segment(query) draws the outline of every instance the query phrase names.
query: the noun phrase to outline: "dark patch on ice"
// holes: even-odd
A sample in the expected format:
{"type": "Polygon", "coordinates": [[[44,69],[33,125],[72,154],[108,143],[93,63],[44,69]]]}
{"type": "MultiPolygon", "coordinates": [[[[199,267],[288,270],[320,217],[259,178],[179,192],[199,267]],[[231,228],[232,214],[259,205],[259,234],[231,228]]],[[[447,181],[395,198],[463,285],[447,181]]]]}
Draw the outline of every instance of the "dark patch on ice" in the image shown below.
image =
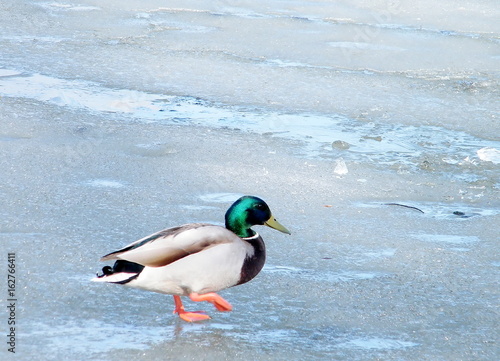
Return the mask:
{"type": "Polygon", "coordinates": [[[453,214],[454,215],[460,218],[468,218],[480,215],[481,214],[475,213],[471,213],[467,214],[463,212],[459,211],[454,211],[453,214]]]}
{"type": "Polygon", "coordinates": [[[386,205],[397,206],[403,207],[416,210],[422,213],[426,213],[420,209],[416,207],[402,204],[394,203],[386,203],[386,205]]]}

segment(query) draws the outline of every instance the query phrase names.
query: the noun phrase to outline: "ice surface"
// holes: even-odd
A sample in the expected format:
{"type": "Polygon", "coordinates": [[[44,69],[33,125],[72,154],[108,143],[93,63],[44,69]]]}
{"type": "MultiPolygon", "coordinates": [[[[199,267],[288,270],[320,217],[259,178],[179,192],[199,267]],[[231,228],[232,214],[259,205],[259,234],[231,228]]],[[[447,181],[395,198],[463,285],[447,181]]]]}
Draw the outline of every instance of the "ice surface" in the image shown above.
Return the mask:
{"type": "MultiPolygon", "coordinates": [[[[6,264],[6,252],[17,253],[18,341],[15,360],[445,360],[498,360],[498,289],[500,202],[500,127],[498,117],[498,5],[492,1],[359,1],[353,2],[267,1],[212,2],[202,1],[9,1],[0,3],[0,241],[5,247],[0,262],[6,264]],[[232,313],[220,313],[207,304],[186,303],[186,309],[204,309],[214,318],[201,324],[184,324],[173,315],[173,297],[89,282],[102,265],[98,260],[103,255],[160,229],[190,222],[209,222],[222,225],[227,207],[242,194],[258,195],[267,201],[278,220],[292,231],[292,237],[257,226],[267,244],[268,260],[261,274],[252,282],[220,293],[235,307],[232,313]]],[[[3,347],[0,358],[11,357],[3,347]]]]}
{"type": "MultiPolygon", "coordinates": [[[[166,96],[123,89],[111,89],[92,82],[57,79],[37,74],[28,76],[11,71],[0,87],[0,95],[11,97],[23,97],[67,107],[95,112],[105,112],[116,113],[123,117],[145,121],[159,121],[167,123],[175,123],[209,125],[217,128],[230,126],[261,133],[267,136],[274,136],[297,140],[305,143],[309,154],[335,159],[336,165],[334,172],[339,175],[347,174],[348,170],[344,157],[352,161],[363,160],[376,161],[384,169],[389,166],[405,173],[412,169],[419,169],[445,172],[454,167],[456,172],[447,172],[453,177],[463,177],[473,181],[486,179],[495,185],[497,181],[495,167],[477,166],[479,162],[491,162],[497,165],[498,151],[495,147],[498,142],[482,139],[460,131],[451,131],[433,126],[411,126],[384,124],[379,122],[353,123],[352,119],[336,115],[316,115],[308,113],[287,113],[251,111],[237,107],[223,106],[188,97],[166,96]]],[[[138,144],[135,152],[141,154],[156,154],[160,156],[165,152],[173,152],[163,142],[152,144],[138,144]]]]}

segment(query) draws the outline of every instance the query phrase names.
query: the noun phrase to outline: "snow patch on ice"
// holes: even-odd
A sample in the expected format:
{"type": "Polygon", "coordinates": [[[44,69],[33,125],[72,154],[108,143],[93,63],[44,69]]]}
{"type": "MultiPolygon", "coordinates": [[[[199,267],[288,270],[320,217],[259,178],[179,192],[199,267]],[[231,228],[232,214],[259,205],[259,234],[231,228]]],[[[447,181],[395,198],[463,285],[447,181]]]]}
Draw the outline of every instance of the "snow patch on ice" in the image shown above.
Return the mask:
{"type": "Polygon", "coordinates": [[[210,210],[217,209],[217,207],[210,206],[194,205],[181,205],[180,207],[187,210],[193,210],[197,211],[202,210],[210,210]]]}
{"type": "Polygon", "coordinates": [[[164,143],[151,143],[149,144],[136,144],[131,150],[132,153],[143,156],[148,157],[160,157],[172,154],[178,153],[179,151],[169,145],[164,143]]]}
{"type": "Polygon", "coordinates": [[[360,271],[355,271],[352,270],[348,271],[343,271],[334,273],[326,274],[322,275],[327,281],[334,282],[347,282],[363,280],[370,280],[375,278],[379,278],[388,276],[387,273],[380,272],[360,271]]]}
{"type": "Polygon", "coordinates": [[[377,350],[394,350],[417,346],[419,344],[413,342],[382,338],[378,338],[358,338],[354,339],[338,344],[337,347],[343,348],[354,349],[377,350]]]}
{"type": "Polygon", "coordinates": [[[208,194],[200,195],[199,197],[202,201],[206,202],[219,203],[223,203],[234,202],[244,194],[232,193],[210,193],[208,194]]]}
{"type": "Polygon", "coordinates": [[[381,50],[400,51],[404,51],[405,49],[399,47],[383,45],[376,44],[364,42],[347,42],[330,42],[329,44],[331,47],[348,49],[361,50],[381,50]]]}
{"type": "Polygon", "coordinates": [[[473,236],[450,235],[436,234],[414,234],[413,237],[422,241],[429,242],[444,243],[456,245],[475,243],[480,241],[479,237],[473,236]]]}
{"type": "Polygon", "coordinates": [[[75,4],[71,4],[55,2],[42,2],[37,4],[39,6],[46,9],[53,11],[68,11],[66,10],[75,11],[85,11],[102,10],[98,7],[94,6],[88,6],[75,4]]]}
{"type": "MultiPolygon", "coordinates": [[[[323,269],[320,273],[314,270],[298,268],[289,266],[284,266],[264,265],[264,272],[269,273],[276,273],[296,278],[304,278],[308,280],[337,283],[340,282],[347,282],[365,280],[370,280],[375,278],[386,277],[390,274],[374,271],[350,270],[330,271],[323,269]]],[[[374,257],[380,257],[378,255],[374,257]]]]}
{"type": "Polygon", "coordinates": [[[371,258],[378,258],[393,257],[396,251],[396,248],[387,248],[389,249],[384,249],[377,251],[370,251],[365,253],[365,255],[371,258]]]}
{"type": "Polygon", "coordinates": [[[45,101],[60,106],[66,106],[74,108],[84,108],[91,111],[108,112],[132,113],[136,116],[146,115],[144,112],[151,114],[145,119],[150,119],[152,114],[157,114],[161,110],[160,106],[154,104],[154,101],[163,96],[125,89],[111,89],[103,87],[98,84],[89,81],[69,80],[59,79],[39,74],[34,74],[29,76],[21,76],[2,79],[0,86],[0,94],[5,96],[14,97],[22,97],[34,99],[40,101],[45,101]]]}
{"type": "Polygon", "coordinates": [[[477,152],[478,157],[483,161],[487,161],[492,162],[496,164],[500,164],[500,150],[490,147],[486,147],[479,149],[477,152]]]}
{"type": "Polygon", "coordinates": [[[294,274],[294,273],[307,272],[303,269],[289,266],[277,266],[266,264],[263,270],[266,272],[273,273],[294,274]]]}
{"type": "Polygon", "coordinates": [[[118,181],[107,179],[94,179],[84,183],[87,185],[94,187],[116,188],[121,188],[126,186],[122,183],[118,181]]]}
{"type": "Polygon", "coordinates": [[[336,164],[334,169],[334,173],[338,175],[344,175],[348,173],[348,169],[346,164],[343,158],[340,158],[336,160],[336,164]]]}
{"type": "Polygon", "coordinates": [[[0,77],[13,76],[20,75],[21,73],[17,71],[13,70],[5,69],[0,69],[0,77]]]}

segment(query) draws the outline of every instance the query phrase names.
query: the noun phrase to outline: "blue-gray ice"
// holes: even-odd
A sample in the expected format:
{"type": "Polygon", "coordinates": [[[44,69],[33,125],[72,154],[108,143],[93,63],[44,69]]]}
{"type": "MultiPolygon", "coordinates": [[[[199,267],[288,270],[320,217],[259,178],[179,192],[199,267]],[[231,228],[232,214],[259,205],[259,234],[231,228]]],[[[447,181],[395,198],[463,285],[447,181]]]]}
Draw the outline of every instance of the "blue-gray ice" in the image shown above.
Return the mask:
{"type": "MultiPolygon", "coordinates": [[[[18,298],[16,360],[498,360],[498,338],[500,186],[500,122],[498,118],[499,7],[495,1],[401,1],[318,2],[314,1],[72,1],[1,1],[0,12],[0,268],[6,269],[8,252],[16,252],[18,298]],[[222,223],[227,206],[244,193],[265,198],[277,218],[292,231],[292,238],[259,227],[268,249],[268,262],[260,275],[250,283],[220,293],[235,307],[232,313],[218,313],[209,305],[186,302],[186,308],[206,310],[214,319],[200,324],[185,324],[173,314],[173,297],[89,282],[102,265],[99,257],[160,229],[190,222],[222,223]]],[[[0,316],[1,333],[6,335],[8,315],[0,316]]],[[[5,341],[1,343],[0,358],[10,358],[5,341]]],[[[7,285],[0,287],[3,309],[7,285]]]]}

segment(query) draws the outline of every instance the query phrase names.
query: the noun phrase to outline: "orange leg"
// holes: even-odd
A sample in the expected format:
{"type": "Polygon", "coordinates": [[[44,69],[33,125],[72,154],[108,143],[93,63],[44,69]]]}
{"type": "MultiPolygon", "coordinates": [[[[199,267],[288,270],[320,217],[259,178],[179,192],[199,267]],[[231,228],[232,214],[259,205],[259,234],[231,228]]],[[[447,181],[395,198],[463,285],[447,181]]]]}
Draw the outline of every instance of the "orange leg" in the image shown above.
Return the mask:
{"type": "Polygon", "coordinates": [[[196,293],[191,293],[189,296],[191,300],[196,302],[205,301],[212,303],[219,311],[230,311],[232,310],[232,306],[225,300],[222,297],[215,293],[209,293],[201,295],[200,295],[196,293]]]}
{"type": "Polygon", "coordinates": [[[188,312],[184,310],[184,307],[180,298],[180,296],[174,295],[173,298],[174,296],[175,309],[173,313],[178,313],[179,317],[183,320],[189,322],[194,322],[206,320],[210,319],[210,316],[201,311],[188,312]]]}

